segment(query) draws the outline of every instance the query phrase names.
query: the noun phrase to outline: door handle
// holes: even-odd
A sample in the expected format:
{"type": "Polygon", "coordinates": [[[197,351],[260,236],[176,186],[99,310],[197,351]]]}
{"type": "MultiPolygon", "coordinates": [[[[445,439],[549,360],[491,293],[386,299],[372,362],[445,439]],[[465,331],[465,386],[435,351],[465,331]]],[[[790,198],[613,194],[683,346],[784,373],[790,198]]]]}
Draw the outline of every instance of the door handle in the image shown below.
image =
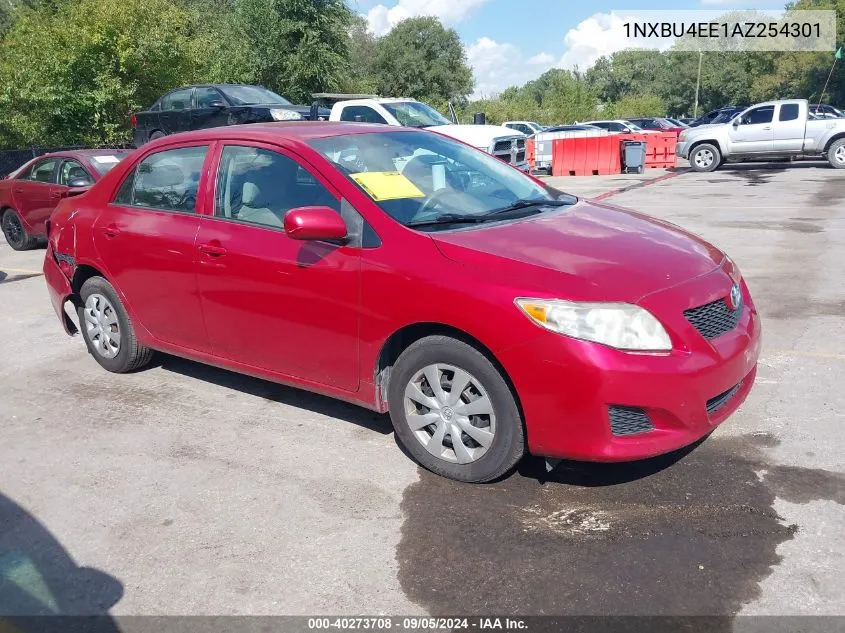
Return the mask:
{"type": "Polygon", "coordinates": [[[214,257],[218,257],[223,256],[227,254],[227,250],[223,247],[218,245],[210,244],[203,244],[198,247],[201,252],[207,255],[214,257]]]}
{"type": "Polygon", "coordinates": [[[120,234],[120,230],[115,224],[110,224],[102,228],[102,231],[107,238],[111,238],[115,237],[120,234]]]}
{"type": "Polygon", "coordinates": [[[62,192],[56,191],[50,193],[50,197],[54,199],[60,199],[62,196],[62,192]]]}
{"type": "Polygon", "coordinates": [[[770,126],[766,126],[762,128],[765,131],[769,131],[773,128],[770,126]]]}
{"type": "Polygon", "coordinates": [[[13,189],[14,193],[23,193],[23,188],[15,188],[13,189]]]}

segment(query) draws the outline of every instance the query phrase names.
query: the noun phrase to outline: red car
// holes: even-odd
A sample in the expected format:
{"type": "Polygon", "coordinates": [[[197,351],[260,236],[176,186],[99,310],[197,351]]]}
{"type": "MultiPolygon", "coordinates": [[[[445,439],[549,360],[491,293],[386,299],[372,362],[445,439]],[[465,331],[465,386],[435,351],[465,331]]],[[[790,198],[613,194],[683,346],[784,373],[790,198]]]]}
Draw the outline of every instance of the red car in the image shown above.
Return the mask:
{"type": "Polygon", "coordinates": [[[8,244],[15,250],[27,250],[35,247],[40,239],[46,237],[45,224],[61,198],[72,188],[88,187],[98,180],[128,154],[125,150],[78,150],[46,154],[32,160],[0,181],[0,224],[8,244]]]}
{"type": "Polygon", "coordinates": [[[643,129],[664,132],[673,132],[679,135],[685,128],[674,124],[666,118],[658,117],[646,117],[642,118],[628,119],[643,129]]]}
{"type": "Polygon", "coordinates": [[[78,329],[63,307],[71,301],[90,354],[108,371],[128,372],[147,364],[154,349],[318,392],[390,414],[399,440],[422,465],[444,476],[471,482],[491,481],[510,471],[527,450],[542,456],[602,461],[635,460],[678,449],[708,434],[744,401],[754,381],[760,344],[760,319],[738,269],[721,250],[673,225],[606,204],[591,203],[557,191],[480,151],[434,132],[365,124],[304,122],[224,127],[170,136],[143,146],[83,195],[64,200],[51,218],[44,269],[54,307],[68,334],[78,329]]]}

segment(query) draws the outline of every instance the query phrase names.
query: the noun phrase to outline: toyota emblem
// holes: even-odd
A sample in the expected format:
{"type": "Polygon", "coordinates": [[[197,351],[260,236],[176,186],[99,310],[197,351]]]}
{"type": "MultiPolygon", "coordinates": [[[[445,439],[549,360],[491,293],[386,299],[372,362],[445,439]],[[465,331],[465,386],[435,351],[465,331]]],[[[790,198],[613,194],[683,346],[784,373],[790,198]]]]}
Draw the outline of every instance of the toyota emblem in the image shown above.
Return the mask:
{"type": "Polygon", "coordinates": [[[740,286],[738,284],[734,284],[731,289],[728,299],[728,306],[731,311],[736,310],[741,304],[742,298],[740,286]]]}

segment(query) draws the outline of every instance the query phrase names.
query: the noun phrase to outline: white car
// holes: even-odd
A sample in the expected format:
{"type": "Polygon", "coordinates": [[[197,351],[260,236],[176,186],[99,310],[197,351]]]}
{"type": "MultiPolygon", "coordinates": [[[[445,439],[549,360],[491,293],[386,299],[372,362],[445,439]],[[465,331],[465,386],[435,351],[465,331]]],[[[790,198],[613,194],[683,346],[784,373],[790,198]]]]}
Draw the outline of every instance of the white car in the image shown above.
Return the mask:
{"type": "Polygon", "coordinates": [[[592,121],[580,122],[580,124],[586,125],[590,125],[605,129],[612,133],[625,133],[648,134],[655,134],[660,132],[653,130],[647,130],[642,128],[631,122],[624,120],[599,120],[597,121],[592,121]]]}
{"type": "Polygon", "coordinates": [[[505,121],[502,125],[507,128],[512,129],[530,136],[540,133],[547,129],[543,126],[536,122],[530,121],[505,121]]]}
{"type": "Polygon", "coordinates": [[[472,146],[487,152],[504,161],[526,172],[529,168],[526,158],[526,135],[503,126],[483,125],[466,125],[454,124],[432,107],[416,100],[403,98],[378,98],[353,99],[336,102],[332,107],[329,121],[340,121],[376,123],[402,127],[412,127],[429,129],[462,141],[472,146]]]}

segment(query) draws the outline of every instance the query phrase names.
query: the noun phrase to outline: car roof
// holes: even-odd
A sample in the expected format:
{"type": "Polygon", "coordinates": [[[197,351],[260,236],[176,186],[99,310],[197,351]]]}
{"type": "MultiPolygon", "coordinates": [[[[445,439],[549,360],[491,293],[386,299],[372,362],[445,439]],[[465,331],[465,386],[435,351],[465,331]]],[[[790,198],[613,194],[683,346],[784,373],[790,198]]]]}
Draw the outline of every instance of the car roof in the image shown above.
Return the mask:
{"type": "Polygon", "coordinates": [[[48,153],[38,156],[33,160],[38,160],[46,158],[73,158],[79,160],[86,160],[91,157],[96,156],[112,155],[120,153],[126,154],[132,151],[128,149],[116,149],[102,148],[100,149],[88,149],[62,150],[48,153]]]}
{"type": "Polygon", "coordinates": [[[209,141],[228,139],[235,139],[272,142],[282,139],[305,142],[311,139],[356,134],[386,132],[405,132],[421,131],[416,128],[408,128],[369,123],[318,121],[297,121],[295,122],[269,122],[217,127],[180,133],[163,137],[144,146],[155,144],[167,145],[177,140],[184,142],[209,141]]]}

